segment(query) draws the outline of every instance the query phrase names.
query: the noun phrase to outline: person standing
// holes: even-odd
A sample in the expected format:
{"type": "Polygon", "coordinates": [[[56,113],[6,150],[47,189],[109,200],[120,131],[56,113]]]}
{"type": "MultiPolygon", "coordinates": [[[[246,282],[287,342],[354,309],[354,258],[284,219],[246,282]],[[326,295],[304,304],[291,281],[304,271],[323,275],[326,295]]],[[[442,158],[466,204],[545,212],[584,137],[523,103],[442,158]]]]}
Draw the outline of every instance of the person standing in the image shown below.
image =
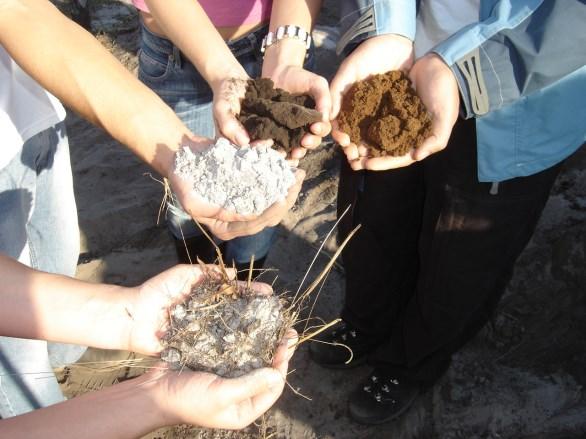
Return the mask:
{"type": "MultiPolygon", "coordinates": [[[[314,64],[310,33],[321,5],[321,0],[275,0],[205,1],[185,0],[170,2],[162,0],[132,0],[140,12],[142,29],[139,57],[139,78],[165,101],[191,130],[211,138],[222,135],[241,147],[250,143],[249,135],[237,119],[247,79],[263,76],[273,79],[275,85],[293,93],[310,93],[316,101],[316,108],[323,113],[323,121],[311,125],[311,131],[291,153],[294,164],[305,155],[306,148],[316,148],[330,129],[328,113],[330,106],[328,85],[325,79],[308,71],[314,64]],[[293,26],[303,38],[275,38],[274,43],[266,46],[264,57],[261,51],[262,42],[270,31],[276,37],[278,27],[293,26]]],[[[176,198],[171,197],[166,210],[167,224],[181,262],[188,263],[198,258],[210,262],[215,259],[215,249],[176,198]]],[[[253,255],[257,269],[263,266],[274,236],[275,228],[267,228],[253,235],[226,241],[221,244],[225,259],[230,266],[233,262],[243,275],[253,255]]]]}
{"type": "Polygon", "coordinates": [[[367,361],[374,368],[364,382],[349,395],[349,414],[356,421],[369,424],[383,423],[404,414],[419,394],[438,380],[449,367],[451,357],[484,326],[493,313],[512,275],[515,262],[531,237],[563,161],[586,141],[582,99],[586,96],[586,35],[582,30],[586,17],[586,2],[479,0],[462,1],[422,0],[416,17],[416,1],[383,2],[347,1],[342,23],[347,28],[339,47],[347,55],[331,84],[334,119],[339,112],[341,99],[346,88],[369,75],[399,69],[407,71],[416,90],[432,116],[432,134],[420,147],[401,157],[369,158],[366,146],[353,143],[346,134],[334,129],[333,135],[345,152],[338,193],[338,212],[352,204],[351,213],[341,221],[340,237],[344,238],[357,223],[363,226],[343,252],[346,280],[342,323],[321,337],[324,342],[311,344],[312,359],[327,367],[346,368],[367,361]],[[348,345],[354,353],[350,359],[347,349],[336,344],[348,345]]]}

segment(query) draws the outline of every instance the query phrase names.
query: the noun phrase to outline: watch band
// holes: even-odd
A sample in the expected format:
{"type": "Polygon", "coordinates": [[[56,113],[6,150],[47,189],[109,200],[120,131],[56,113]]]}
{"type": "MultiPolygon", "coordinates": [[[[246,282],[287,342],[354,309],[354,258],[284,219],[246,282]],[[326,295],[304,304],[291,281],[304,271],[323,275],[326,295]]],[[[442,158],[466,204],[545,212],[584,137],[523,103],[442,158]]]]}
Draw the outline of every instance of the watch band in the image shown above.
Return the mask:
{"type": "Polygon", "coordinates": [[[312,40],[311,35],[306,30],[299,26],[293,25],[283,25],[285,26],[280,26],[273,32],[268,32],[266,36],[263,38],[260,51],[264,54],[267,48],[285,38],[296,39],[305,44],[306,51],[310,48],[312,40]]]}

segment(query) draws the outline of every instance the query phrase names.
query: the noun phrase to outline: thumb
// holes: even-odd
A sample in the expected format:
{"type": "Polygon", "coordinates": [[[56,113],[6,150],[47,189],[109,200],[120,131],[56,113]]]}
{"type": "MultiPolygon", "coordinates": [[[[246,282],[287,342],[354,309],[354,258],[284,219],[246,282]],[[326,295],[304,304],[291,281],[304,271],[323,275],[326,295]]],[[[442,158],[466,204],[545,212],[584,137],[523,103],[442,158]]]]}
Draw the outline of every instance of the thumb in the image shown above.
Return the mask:
{"type": "Polygon", "coordinates": [[[285,380],[278,371],[272,368],[260,368],[240,377],[231,379],[227,379],[222,382],[221,397],[224,402],[238,403],[245,400],[252,399],[264,393],[276,393],[280,394],[285,384],[285,380]]]}
{"type": "Polygon", "coordinates": [[[235,115],[229,107],[228,105],[223,105],[220,103],[215,106],[214,113],[219,133],[233,143],[239,146],[244,146],[250,144],[250,138],[244,127],[237,119],[235,115]]]}

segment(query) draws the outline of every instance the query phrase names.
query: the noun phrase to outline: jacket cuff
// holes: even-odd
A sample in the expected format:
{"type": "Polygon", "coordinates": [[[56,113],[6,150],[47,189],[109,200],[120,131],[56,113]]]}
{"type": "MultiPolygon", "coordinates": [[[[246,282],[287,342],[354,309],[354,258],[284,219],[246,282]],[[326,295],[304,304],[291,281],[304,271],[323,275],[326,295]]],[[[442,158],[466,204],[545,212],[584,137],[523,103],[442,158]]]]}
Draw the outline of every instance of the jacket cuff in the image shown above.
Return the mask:
{"type": "Polygon", "coordinates": [[[373,0],[375,1],[363,2],[368,4],[360,8],[358,8],[346,16],[342,20],[342,28],[346,30],[342,35],[337,45],[336,51],[338,55],[343,53],[346,54],[363,41],[374,36],[390,34],[397,34],[408,38],[414,41],[416,25],[416,8],[414,0],[373,0]]]}

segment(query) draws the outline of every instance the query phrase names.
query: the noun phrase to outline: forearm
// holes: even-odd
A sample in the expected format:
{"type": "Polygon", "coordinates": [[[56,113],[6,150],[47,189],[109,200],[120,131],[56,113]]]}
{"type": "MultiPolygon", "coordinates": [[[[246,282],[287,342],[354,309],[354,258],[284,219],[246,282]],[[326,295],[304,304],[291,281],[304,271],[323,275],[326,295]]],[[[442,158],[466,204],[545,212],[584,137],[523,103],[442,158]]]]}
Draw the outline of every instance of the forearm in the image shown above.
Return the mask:
{"type": "Polygon", "coordinates": [[[44,87],[85,118],[102,127],[116,139],[128,147],[165,177],[172,167],[174,152],[192,135],[171,110],[154,93],[141,83],[129,72],[91,35],[61,14],[50,2],[42,0],[0,0],[0,42],[20,66],[44,87]]]}
{"type": "Polygon", "coordinates": [[[59,404],[16,417],[0,420],[0,436],[15,439],[38,437],[50,439],[66,439],[71,438],[100,439],[104,438],[117,439],[140,437],[167,423],[162,409],[157,402],[161,400],[158,396],[157,381],[147,375],[95,392],[91,392],[59,404]]]}
{"type": "MultiPolygon", "coordinates": [[[[269,30],[275,32],[279,26],[292,25],[300,26],[308,32],[311,32],[321,7],[322,0],[274,0],[273,2],[269,30]]],[[[269,76],[278,66],[287,65],[303,66],[306,52],[305,45],[299,41],[284,39],[266,49],[263,65],[263,76],[269,76]]]]}
{"type": "Polygon", "coordinates": [[[118,286],[101,284],[92,284],[62,276],[35,271],[0,253],[0,334],[7,336],[81,344],[110,349],[129,349],[129,335],[130,317],[128,309],[132,309],[130,302],[134,294],[134,290],[118,286]]]}
{"type": "Polygon", "coordinates": [[[199,3],[193,0],[175,0],[171,2],[164,0],[146,0],[147,4],[151,13],[159,26],[164,32],[194,65],[207,82],[211,85],[227,76],[232,77],[247,77],[243,68],[233,55],[199,3]]]}

